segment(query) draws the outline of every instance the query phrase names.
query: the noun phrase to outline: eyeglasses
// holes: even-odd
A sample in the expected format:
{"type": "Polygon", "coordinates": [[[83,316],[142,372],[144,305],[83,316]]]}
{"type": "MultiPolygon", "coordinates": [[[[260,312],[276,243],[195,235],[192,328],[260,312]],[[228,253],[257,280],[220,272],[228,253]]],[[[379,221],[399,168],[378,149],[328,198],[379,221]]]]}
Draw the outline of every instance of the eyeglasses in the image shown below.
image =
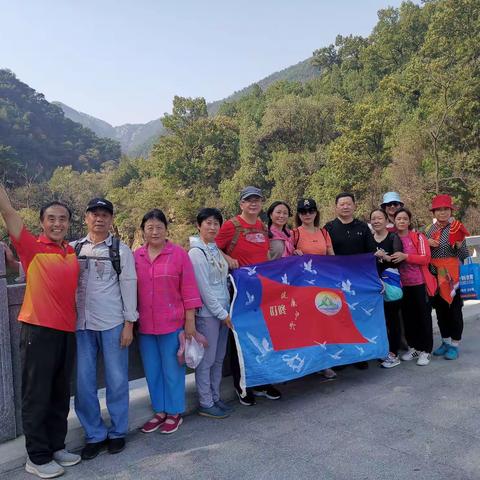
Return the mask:
{"type": "Polygon", "coordinates": [[[318,212],[317,211],[317,210],[313,208],[309,208],[311,209],[301,210],[298,211],[299,215],[313,214],[318,212]]]}
{"type": "Polygon", "coordinates": [[[385,207],[398,207],[402,205],[400,202],[394,201],[392,202],[387,203],[386,202],[385,207]]]}

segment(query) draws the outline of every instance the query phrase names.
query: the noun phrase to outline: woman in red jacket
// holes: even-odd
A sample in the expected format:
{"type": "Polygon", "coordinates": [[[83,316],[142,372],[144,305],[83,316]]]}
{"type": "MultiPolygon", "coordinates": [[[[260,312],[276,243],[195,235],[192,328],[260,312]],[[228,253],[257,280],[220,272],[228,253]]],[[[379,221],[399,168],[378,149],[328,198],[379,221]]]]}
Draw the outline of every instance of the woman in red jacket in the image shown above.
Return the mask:
{"type": "Polygon", "coordinates": [[[405,329],[405,336],[410,349],[399,357],[406,362],[417,358],[417,365],[429,365],[433,343],[433,336],[431,312],[428,296],[434,296],[436,289],[436,281],[428,268],[431,256],[428,242],[425,235],[411,230],[412,214],[408,209],[402,208],[395,213],[394,219],[397,232],[403,246],[403,252],[396,252],[391,256],[393,263],[398,263],[403,288],[402,313],[405,329]]]}

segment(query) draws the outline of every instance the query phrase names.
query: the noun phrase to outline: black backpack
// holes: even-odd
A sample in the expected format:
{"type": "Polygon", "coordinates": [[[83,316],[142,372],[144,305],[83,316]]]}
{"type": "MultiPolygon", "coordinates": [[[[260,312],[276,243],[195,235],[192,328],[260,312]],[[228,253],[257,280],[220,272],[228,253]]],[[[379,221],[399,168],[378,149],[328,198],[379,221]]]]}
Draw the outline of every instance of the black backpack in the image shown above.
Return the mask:
{"type": "MultiPolygon", "coordinates": [[[[121,272],[120,245],[120,241],[118,237],[113,236],[111,245],[109,247],[109,257],[95,257],[96,259],[105,260],[110,260],[113,268],[117,274],[117,276],[120,276],[121,272]]],[[[84,243],[77,242],[74,247],[76,256],[80,259],[87,259],[93,257],[80,256],[80,252],[84,243]]]]}

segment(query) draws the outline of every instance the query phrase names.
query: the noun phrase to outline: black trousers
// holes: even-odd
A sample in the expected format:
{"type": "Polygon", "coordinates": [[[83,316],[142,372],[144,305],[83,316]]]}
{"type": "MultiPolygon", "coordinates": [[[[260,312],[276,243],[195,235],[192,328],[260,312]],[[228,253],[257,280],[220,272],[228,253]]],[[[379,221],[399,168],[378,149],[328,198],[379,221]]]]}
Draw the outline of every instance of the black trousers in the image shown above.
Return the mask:
{"type": "Polygon", "coordinates": [[[426,291],[425,284],[414,286],[403,286],[403,292],[402,307],[401,307],[406,339],[409,346],[415,348],[416,350],[431,353],[433,346],[433,331],[431,313],[431,306],[426,291]]]}
{"type": "MultiPolygon", "coordinates": [[[[229,329],[228,338],[228,346],[230,366],[230,374],[231,372],[234,387],[239,393],[241,392],[240,383],[241,374],[238,353],[233,332],[229,329]]],[[[255,389],[259,389],[266,388],[270,386],[270,384],[256,386],[255,389]]],[[[252,389],[250,388],[246,388],[247,394],[251,393],[252,389]]]]}
{"type": "Polygon", "coordinates": [[[45,464],[52,460],[53,452],[65,448],[65,439],[67,432],[67,419],[70,402],[70,383],[75,354],[75,342],[74,333],[66,332],[44,327],[22,323],[20,342],[20,350],[22,369],[22,413],[23,429],[26,441],[26,450],[31,461],[36,464],[45,464]]]}
{"type": "Polygon", "coordinates": [[[389,351],[397,355],[401,345],[402,333],[402,326],[400,316],[401,300],[390,302],[384,302],[384,311],[385,315],[387,332],[389,344],[389,351]]]}
{"type": "Polygon", "coordinates": [[[450,338],[455,341],[460,341],[463,333],[463,315],[462,313],[463,301],[460,295],[460,291],[458,289],[451,304],[449,304],[438,294],[433,297],[433,306],[436,312],[438,324],[442,338],[450,338]]]}
{"type": "Polygon", "coordinates": [[[240,386],[240,381],[241,375],[239,362],[237,349],[233,333],[230,329],[228,335],[229,361],[230,359],[230,372],[232,376],[233,384],[235,389],[239,392],[241,391],[240,386]]]}

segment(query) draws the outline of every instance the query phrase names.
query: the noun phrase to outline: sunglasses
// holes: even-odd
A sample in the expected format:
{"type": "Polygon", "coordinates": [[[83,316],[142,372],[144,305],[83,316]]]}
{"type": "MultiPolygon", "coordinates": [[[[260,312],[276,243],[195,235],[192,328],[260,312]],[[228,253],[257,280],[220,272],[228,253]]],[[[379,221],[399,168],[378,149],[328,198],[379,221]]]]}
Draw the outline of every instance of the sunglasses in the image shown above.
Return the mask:
{"type": "Polygon", "coordinates": [[[395,202],[390,202],[385,204],[385,207],[398,207],[402,205],[400,202],[399,202],[393,201],[395,202]]]}
{"type": "Polygon", "coordinates": [[[299,210],[298,211],[299,215],[312,214],[316,213],[318,211],[314,208],[309,208],[311,209],[299,210]]]}

